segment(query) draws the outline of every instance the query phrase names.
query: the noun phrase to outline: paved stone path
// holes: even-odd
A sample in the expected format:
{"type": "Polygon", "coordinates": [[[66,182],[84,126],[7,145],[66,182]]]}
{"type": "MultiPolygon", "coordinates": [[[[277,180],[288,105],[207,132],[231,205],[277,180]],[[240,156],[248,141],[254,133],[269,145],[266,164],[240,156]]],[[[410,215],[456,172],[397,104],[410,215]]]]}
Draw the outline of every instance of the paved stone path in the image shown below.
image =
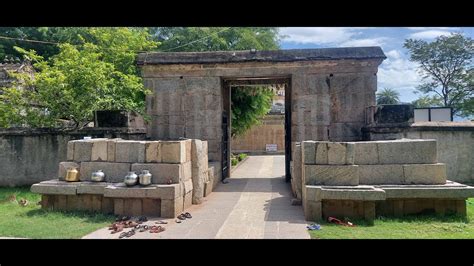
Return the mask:
{"type": "MultiPolygon", "coordinates": [[[[201,205],[192,205],[187,211],[194,217],[177,224],[174,219],[163,219],[169,223],[165,225],[167,230],[158,234],[144,233],[138,233],[130,238],[171,239],[183,239],[212,238],[229,239],[244,238],[251,239],[274,238],[309,238],[306,228],[302,206],[291,206],[292,197],[290,185],[284,181],[284,156],[251,156],[232,173],[232,177],[227,184],[220,184],[204,201],[201,205]]],[[[111,234],[105,227],[84,237],[85,238],[118,238],[118,234],[111,234]]],[[[151,225],[159,219],[151,219],[147,224],[151,225]]]]}

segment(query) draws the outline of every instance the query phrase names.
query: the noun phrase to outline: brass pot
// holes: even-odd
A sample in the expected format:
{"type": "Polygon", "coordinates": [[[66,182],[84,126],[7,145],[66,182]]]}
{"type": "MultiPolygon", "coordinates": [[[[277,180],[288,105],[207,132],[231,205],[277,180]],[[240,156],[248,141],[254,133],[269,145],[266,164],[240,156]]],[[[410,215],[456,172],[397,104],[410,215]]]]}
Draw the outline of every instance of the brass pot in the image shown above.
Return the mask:
{"type": "Polygon", "coordinates": [[[65,179],[68,182],[76,182],[80,181],[79,178],[79,171],[74,167],[70,167],[72,168],[68,168],[65,179]]]}
{"type": "Polygon", "coordinates": [[[151,184],[151,182],[152,174],[148,171],[150,170],[142,170],[142,172],[139,176],[139,181],[140,185],[145,186],[147,186],[151,184]]]}

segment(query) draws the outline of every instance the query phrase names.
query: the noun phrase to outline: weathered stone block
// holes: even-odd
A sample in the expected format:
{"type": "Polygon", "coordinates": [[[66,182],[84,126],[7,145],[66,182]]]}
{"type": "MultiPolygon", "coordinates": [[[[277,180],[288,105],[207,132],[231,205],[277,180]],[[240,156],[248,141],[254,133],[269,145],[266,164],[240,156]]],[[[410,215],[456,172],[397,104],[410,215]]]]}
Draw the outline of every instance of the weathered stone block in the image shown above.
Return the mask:
{"type": "Polygon", "coordinates": [[[103,195],[104,193],[104,188],[111,184],[112,183],[100,182],[82,181],[84,182],[80,182],[80,183],[77,187],[76,193],[79,194],[94,194],[103,195]]]}
{"type": "Polygon", "coordinates": [[[55,198],[54,205],[54,209],[57,210],[61,210],[63,211],[68,210],[68,198],[71,197],[77,198],[77,196],[69,195],[71,196],[61,195],[56,195],[55,198]]]}
{"type": "Polygon", "coordinates": [[[145,162],[149,163],[152,162],[156,163],[162,161],[161,154],[161,142],[159,141],[147,141],[145,145],[145,162]]]}
{"type": "Polygon", "coordinates": [[[341,142],[340,143],[336,142],[328,142],[327,144],[328,164],[333,165],[355,164],[354,163],[354,145],[353,143],[341,142]]]}
{"type": "Polygon", "coordinates": [[[94,140],[93,139],[92,144],[91,161],[107,161],[108,159],[108,143],[107,139],[97,139],[99,140],[94,140]]]}
{"type": "Polygon", "coordinates": [[[113,139],[108,139],[107,142],[107,161],[111,162],[115,162],[116,144],[117,141],[121,141],[123,139],[117,138],[113,139]]]}
{"type": "Polygon", "coordinates": [[[436,164],[407,164],[403,165],[404,173],[404,184],[424,184],[428,185],[433,184],[445,184],[447,179],[446,174],[446,165],[441,163],[436,164]]]}
{"type": "Polygon", "coordinates": [[[143,170],[149,170],[152,175],[152,184],[171,184],[178,183],[186,178],[184,178],[185,171],[184,173],[183,165],[179,164],[157,163],[152,163],[146,164],[140,163],[136,163],[131,166],[132,171],[134,171],[138,174],[143,170]]]}
{"type": "Polygon", "coordinates": [[[315,164],[316,154],[316,148],[317,142],[313,141],[304,141],[303,143],[302,141],[303,160],[304,164],[313,165],[315,164]]]}
{"type": "Polygon", "coordinates": [[[78,140],[74,142],[74,161],[81,162],[87,161],[91,161],[92,150],[92,146],[93,144],[91,141],[87,140],[78,140]]]}
{"type": "Polygon", "coordinates": [[[208,183],[207,181],[204,185],[204,197],[206,197],[212,193],[212,183],[208,181],[208,183]]]}
{"type": "Polygon", "coordinates": [[[91,211],[97,212],[101,212],[102,208],[102,195],[90,195],[91,197],[91,211]]]}
{"type": "Polygon", "coordinates": [[[80,171],[81,173],[80,177],[81,181],[90,181],[91,175],[93,171],[102,170],[105,174],[105,182],[122,182],[124,178],[130,170],[131,164],[129,163],[123,163],[101,162],[82,162],[80,171]]]}
{"type": "Polygon", "coordinates": [[[124,199],[123,215],[139,216],[142,215],[142,199],[134,199],[126,198],[128,199],[124,199]]]}
{"type": "Polygon", "coordinates": [[[69,182],[53,180],[51,181],[45,181],[32,185],[30,190],[34,193],[44,194],[55,195],[76,195],[77,186],[81,183],[77,182],[69,182]]]}
{"type": "Polygon", "coordinates": [[[379,164],[378,154],[377,143],[373,142],[356,142],[354,146],[354,164],[359,165],[368,165],[379,164]]]}
{"type": "Polygon", "coordinates": [[[328,164],[328,149],[327,142],[317,142],[315,159],[315,163],[318,164],[328,164]]]}
{"type": "Polygon", "coordinates": [[[160,160],[164,163],[182,163],[186,161],[186,152],[185,141],[165,141],[161,142],[161,148],[162,160],[160,160]]]}
{"type": "Polygon", "coordinates": [[[69,161],[73,161],[74,159],[74,142],[76,141],[68,141],[67,146],[67,160],[69,161]]]}
{"type": "Polygon", "coordinates": [[[138,186],[128,187],[122,183],[107,186],[104,190],[104,197],[113,198],[156,198],[173,199],[181,196],[182,194],[179,184],[163,185],[151,185],[146,187],[138,186]]]}
{"type": "Polygon", "coordinates": [[[393,184],[395,185],[404,184],[404,174],[403,165],[393,164],[387,164],[385,165],[359,165],[358,170],[359,168],[359,183],[362,185],[370,185],[393,184]]]}
{"type": "Polygon", "coordinates": [[[320,201],[314,201],[308,200],[305,205],[306,205],[305,216],[306,220],[309,221],[317,222],[322,220],[322,202],[320,201]]]}
{"type": "Polygon", "coordinates": [[[126,141],[122,140],[116,142],[115,162],[120,162],[141,163],[145,162],[145,141],[126,141]]]}
{"type": "Polygon", "coordinates": [[[359,184],[359,173],[357,165],[305,165],[305,179],[306,185],[347,185],[354,186],[359,184]]]}
{"type": "Polygon", "coordinates": [[[292,178],[292,185],[294,188],[294,193],[297,199],[302,199],[302,186],[303,182],[302,178],[303,174],[303,169],[302,154],[301,145],[295,145],[294,150],[293,157],[292,178]]]}
{"type": "MultiPolygon", "coordinates": [[[[80,164],[79,164],[75,162],[60,162],[59,165],[58,176],[59,180],[64,181],[67,173],[67,170],[70,168],[74,168],[78,169],[79,172],[80,168],[80,164]]],[[[80,172],[79,173],[80,175],[80,172]]]]}
{"type": "Polygon", "coordinates": [[[192,206],[192,192],[190,192],[186,194],[183,196],[183,211],[192,206]]]}
{"type": "Polygon", "coordinates": [[[161,200],[159,199],[149,199],[145,198],[143,199],[142,200],[142,205],[143,215],[148,216],[156,217],[160,216],[161,212],[161,200]]]}
{"type": "Polygon", "coordinates": [[[179,214],[183,212],[183,197],[179,197],[171,200],[161,200],[161,217],[166,218],[174,218],[178,216],[179,214]]]}
{"type": "Polygon", "coordinates": [[[417,140],[401,139],[403,140],[381,141],[377,141],[378,155],[380,164],[430,164],[437,163],[437,147],[436,140],[417,140]]]}
{"type": "Polygon", "coordinates": [[[181,186],[178,184],[172,184],[168,185],[156,185],[156,189],[160,199],[174,199],[182,196],[183,195],[180,189],[181,186]]]}
{"type": "Polygon", "coordinates": [[[102,197],[102,204],[101,209],[103,213],[110,214],[114,213],[114,200],[110,198],[108,198],[102,197]]]}
{"type": "Polygon", "coordinates": [[[182,177],[184,181],[191,180],[192,178],[192,165],[191,161],[187,161],[187,162],[181,164],[182,177]]]}
{"type": "Polygon", "coordinates": [[[192,144],[192,140],[190,139],[184,141],[185,143],[185,154],[186,152],[185,161],[187,162],[191,161],[191,156],[192,144]]]}
{"type": "Polygon", "coordinates": [[[123,215],[125,211],[124,210],[124,199],[113,199],[113,206],[114,214],[117,215],[123,215]]]}
{"type": "Polygon", "coordinates": [[[373,221],[375,218],[375,202],[371,201],[365,201],[364,204],[364,219],[371,223],[373,223],[373,221]]]}

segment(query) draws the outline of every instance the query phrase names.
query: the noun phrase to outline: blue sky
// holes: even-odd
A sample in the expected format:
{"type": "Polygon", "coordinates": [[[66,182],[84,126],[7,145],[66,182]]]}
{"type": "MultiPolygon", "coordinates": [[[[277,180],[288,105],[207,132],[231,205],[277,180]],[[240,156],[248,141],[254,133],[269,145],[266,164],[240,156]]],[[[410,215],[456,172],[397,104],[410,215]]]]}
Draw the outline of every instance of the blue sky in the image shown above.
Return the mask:
{"type": "Polygon", "coordinates": [[[403,102],[411,102],[419,97],[414,92],[417,85],[422,82],[417,71],[417,65],[409,60],[408,50],[403,47],[404,40],[409,38],[420,39],[431,41],[441,35],[448,35],[452,32],[459,32],[474,39],[474,27],[407,27],[403,28],[397,27],[305,27],[301,28],[295,27],[291,28],[280,28],[280,34],[283,36],[281,44],[281,49],[292,49],[315,48],[338,47],[377,46],[381,47],[388,58],[380,65],[378,75],[378,89],[388,88],[392,88],[400,92],[400,100],[403,102]]]}

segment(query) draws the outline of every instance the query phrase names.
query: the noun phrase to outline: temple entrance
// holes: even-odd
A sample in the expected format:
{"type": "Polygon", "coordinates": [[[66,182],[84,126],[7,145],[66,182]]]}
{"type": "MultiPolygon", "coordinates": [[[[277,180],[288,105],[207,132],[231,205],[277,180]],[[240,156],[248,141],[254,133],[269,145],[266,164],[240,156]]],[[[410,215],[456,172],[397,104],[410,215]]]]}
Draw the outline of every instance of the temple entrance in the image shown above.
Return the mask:
{"type": "Polygon", "coordinates": [[[284,109],[284,142],[285,166],[285,178],[286,182],[291,182],[291,171],[290,167],[291,157],[291,96],[290,90],[291,82],[291,77],[277,76],[275,77],[243,77],[223,78],[222,81],[223,109],[222,122],[222,130],[223,134],[222,139],[222,180],[224,180],[230,176],[232,167],[231,161],[232,147],[231,143],[232,141],[232,108],[232,90],[243,89],[241,90],[254,86],[267,86],[284,87],[284,102],[285,100],[284,109]]]}

